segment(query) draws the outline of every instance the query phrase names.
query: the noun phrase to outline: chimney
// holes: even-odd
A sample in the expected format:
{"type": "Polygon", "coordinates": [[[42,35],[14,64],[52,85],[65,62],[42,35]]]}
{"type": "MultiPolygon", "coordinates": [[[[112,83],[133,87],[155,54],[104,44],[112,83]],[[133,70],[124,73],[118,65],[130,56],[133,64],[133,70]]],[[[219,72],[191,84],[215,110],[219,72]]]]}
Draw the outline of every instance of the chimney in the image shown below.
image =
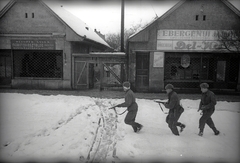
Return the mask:
{"type": "Polygon", "coordinates": [[[101,32],[96,30],[97,29],[94,29],[95,33],[97,33],[104,41],[105,39],[105,35],[101,34],[101,32]]]}

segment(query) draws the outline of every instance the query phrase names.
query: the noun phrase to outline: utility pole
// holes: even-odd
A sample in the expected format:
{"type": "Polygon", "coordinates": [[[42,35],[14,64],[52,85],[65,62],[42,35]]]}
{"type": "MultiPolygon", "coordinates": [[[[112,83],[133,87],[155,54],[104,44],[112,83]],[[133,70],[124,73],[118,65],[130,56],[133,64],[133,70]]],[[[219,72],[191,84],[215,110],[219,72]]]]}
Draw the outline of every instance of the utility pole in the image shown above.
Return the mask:
{"type": "Polygon", "coordinates": [[[124,0],[122,0],[121,5],[121,52],[124,52],[124,0]]]}

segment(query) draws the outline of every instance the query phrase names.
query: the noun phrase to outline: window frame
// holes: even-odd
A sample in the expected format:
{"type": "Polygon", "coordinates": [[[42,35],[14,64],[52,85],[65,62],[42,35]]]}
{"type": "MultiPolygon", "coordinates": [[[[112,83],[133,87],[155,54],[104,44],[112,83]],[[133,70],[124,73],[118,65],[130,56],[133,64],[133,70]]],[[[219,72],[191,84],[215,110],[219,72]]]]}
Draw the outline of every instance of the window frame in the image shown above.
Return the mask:
{"type": "MultiPolygon", "coordinates": [[[[63,51],[61,50],[13,50],[12,53],[13,62],[12,67],[12,78],[15,79],[29,79],[36,80],[34,79],[39,80],[63,80],[63,69],[64,65],[63,58],[63,51]],[[58,52],[59,53],[61,57],[61,61],[60,65],[62,65],[56,68],[60,68],[60,73],[59,77],[45,77],[41,76],[43,77],[31,76],[21,76],[21,73],[23,73],[23,71],[20,71],[18,76],[17,74],[16,76],[16,66],[15,62],[16,64],[15,58],[16,60],[15,56],[17,52],[21,52],[20,51],[23,53],[35,53],[33,52],[38,53],[55,53],[56,57],[58,52]]],[[[20,64],[24,64],[22,62],[22,60],[20,64]]],[[[57,60],[56,63],[57,65],[57,60]]],[[[22,58],[23,60],[23,57],[22,58]]]]}

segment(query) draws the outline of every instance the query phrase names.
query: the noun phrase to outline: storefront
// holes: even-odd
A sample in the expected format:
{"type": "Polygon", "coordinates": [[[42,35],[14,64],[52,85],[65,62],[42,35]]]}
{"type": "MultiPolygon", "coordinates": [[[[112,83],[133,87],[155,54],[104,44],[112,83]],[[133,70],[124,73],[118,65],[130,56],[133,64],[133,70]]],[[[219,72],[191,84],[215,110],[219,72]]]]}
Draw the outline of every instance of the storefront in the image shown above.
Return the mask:
{"type": "Polygon", "coordinates": [[[240,83],[240,56],[239,51],[226,50],[218,36],[223,31],[233,35],[233,31],[239,32],[240,16],[239,11],[227,1],[203,1],[181,1],[177,4],[161,17],[156,19],[142,30],[129,38],[128,42],[129,74],[129,79],[136,91],[145,92],[161,92],[166,84],[170,83],[174,85],[176,89],[199,89],[199,84],[207,81],[212,89],[222,90],[223,89],[235,90],[239,89],[240,83]],[[223,18],[216,18],[219,13],[223,18]],[[211,9],[216,7],[216,11],[211,9]],[[218,12],[218,8],[223,9],[218,12]]]}
{"type": "MultiPolygon", "coordinates": [[[[81,56],[87,55],[92,52],[97,51],[103,51],[110,50],[109,46],[102,38],[79,19],[65,10],[60,4],[49,2],[25,0],[26,1],[11,1],[0,11],[0,78],[1,80],[0,85],[5,87],[31,89],[70,89],[74,88],[78,89],[72,80],[74,79],[75,71],[82,71],[83,67],[77,67],[73,70],[72,68],[76,62],[73,58],[73,53],[77,53],[81,56]]],[[[84,78],[89,78],[89,75],[84,78]]]]}

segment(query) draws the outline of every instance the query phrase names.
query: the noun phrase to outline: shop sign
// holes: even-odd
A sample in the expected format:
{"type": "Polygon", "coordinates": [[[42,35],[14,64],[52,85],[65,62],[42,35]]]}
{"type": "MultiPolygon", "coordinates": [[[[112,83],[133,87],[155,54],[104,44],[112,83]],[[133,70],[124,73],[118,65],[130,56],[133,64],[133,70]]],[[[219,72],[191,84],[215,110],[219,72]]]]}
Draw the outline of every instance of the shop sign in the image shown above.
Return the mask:
{"type": "Polygon", "coordinates": [[[19,49],[23,50],[21,49],[30,50],[55,50],[55,40],[11,40],[11,43],[12,49],[19,49]]]}
{"type": "Polygon", "coordinates": [[[157,50],[174,50],[179,51],[183,50],[194,51],[207,51],[220,50],[224,49],[222,44],[218,41],[179,41],[161,40],[157,40],[157,50]]]}
{"type": "Polygon", "coordinates": [[[232,39],[238,39],[238,36],[240,32],[239,30],[158,30],[157,37],[158,40],[218,40],[219,38],[219,34],[223,34],[227,36],[232,39]]]}
{"type": "Polygon", "coordinates": [[[227,30],[158,30],[157,37],[157,50],[163,50],[186,51],[206,51],[223,50],[225,49],[221,42],[220,40],[219,42],[219,34],[223,34],[222,33],[232,39],[236,39],[237,38],[236,33],[240,32],[239,31],[227,30]]]}
{"type": "Polygon", "coordinates": [[[158,31],[157,39],[166,40],[170,40],[168,39],[175,40],[217,40],[217,35],[218,31],[216,30],[158,30],[158,31]]]}

